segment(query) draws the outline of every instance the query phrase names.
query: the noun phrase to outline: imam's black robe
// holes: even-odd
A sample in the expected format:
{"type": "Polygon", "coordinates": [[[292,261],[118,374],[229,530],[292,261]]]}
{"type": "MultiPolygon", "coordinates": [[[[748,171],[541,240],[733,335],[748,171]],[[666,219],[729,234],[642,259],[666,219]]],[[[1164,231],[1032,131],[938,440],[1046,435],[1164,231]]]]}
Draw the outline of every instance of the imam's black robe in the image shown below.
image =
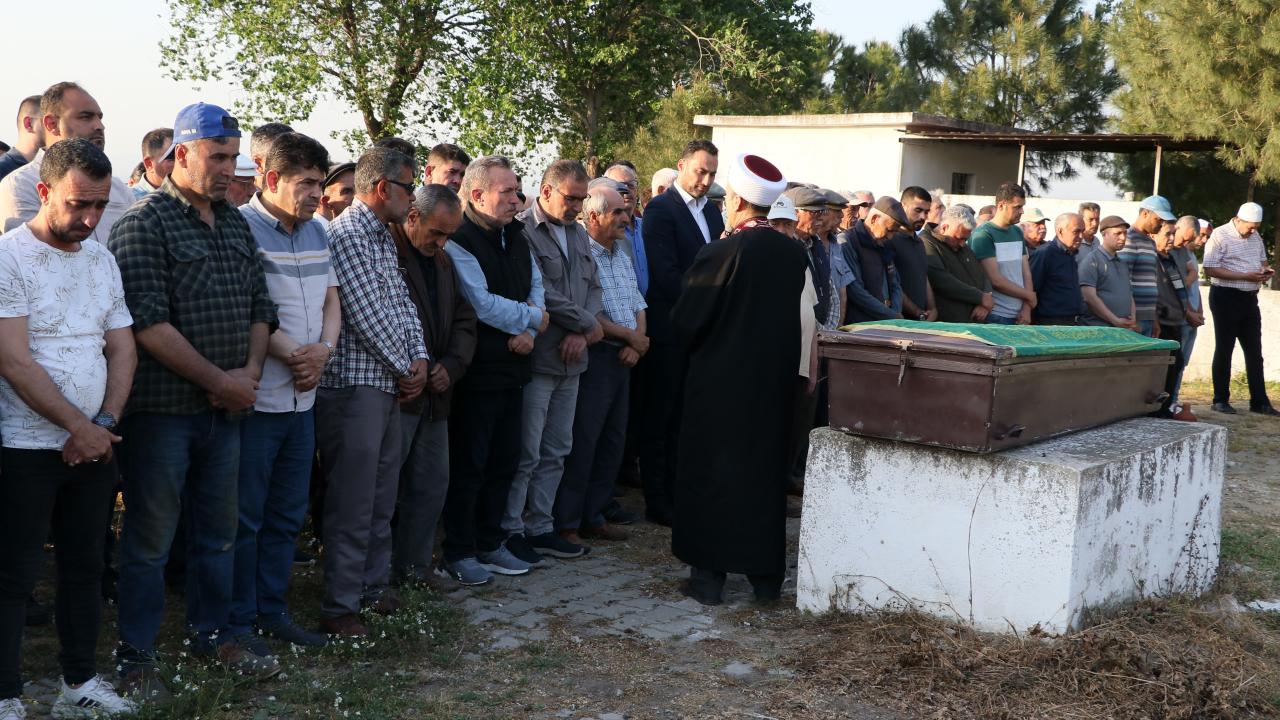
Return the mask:
{"type": "Polygon", "coordinates": [[[766,226],[747,229],[705,245],[686,274],[683,291],[671,314],[673,326],[688,352],[672,540],[673,553],[684,562],[705,570],[761,575],[784,573],[786,488],[789,475],[788,436],[799,371],[801,330],[799,308],[807,261],[804,249],[796,242],[766,226]]]}

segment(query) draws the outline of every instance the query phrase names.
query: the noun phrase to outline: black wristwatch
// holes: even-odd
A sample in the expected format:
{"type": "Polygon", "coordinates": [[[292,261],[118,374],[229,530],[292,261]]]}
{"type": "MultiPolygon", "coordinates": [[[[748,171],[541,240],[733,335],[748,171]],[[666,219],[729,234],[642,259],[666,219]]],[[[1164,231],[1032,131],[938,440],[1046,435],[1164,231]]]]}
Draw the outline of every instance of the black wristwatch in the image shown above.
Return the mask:
{"type": "Polygon", "coordinates": [[[118,422],[114,415],[106,411],[101,411],[90,421],[94,424],[109,430],[113,430],[117,427],[118,422]]]}

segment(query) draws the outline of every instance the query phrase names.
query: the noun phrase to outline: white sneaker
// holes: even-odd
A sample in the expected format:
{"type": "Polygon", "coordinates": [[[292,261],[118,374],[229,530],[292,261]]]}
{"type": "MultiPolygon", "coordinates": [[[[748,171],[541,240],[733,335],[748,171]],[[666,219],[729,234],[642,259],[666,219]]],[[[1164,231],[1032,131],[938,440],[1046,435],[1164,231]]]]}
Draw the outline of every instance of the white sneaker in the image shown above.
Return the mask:
{"type": "Polygon", "coordinates": [[[26,716],[25,708],[22,702],[19,698],[11,698],[0,700],[0,720],[25,720],[26,716]]]}
{"type": "Polygon", "coordinates": [[[132,701],[120,697],[111,684],[99,676],[95,676],[78,688],[72,689],[63,680],[61,691],[51,710],[52,717],[59,720],[78,718],[111,718],[132,715],[137,711],[137,705],[132,701]]]}

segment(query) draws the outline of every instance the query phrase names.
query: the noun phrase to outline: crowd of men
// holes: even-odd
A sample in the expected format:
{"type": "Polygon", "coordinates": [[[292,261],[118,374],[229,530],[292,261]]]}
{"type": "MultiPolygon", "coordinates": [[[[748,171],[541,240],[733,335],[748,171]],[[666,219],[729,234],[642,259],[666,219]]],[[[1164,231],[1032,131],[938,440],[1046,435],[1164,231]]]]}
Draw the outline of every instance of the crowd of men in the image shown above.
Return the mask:
{"type": "Polygon", "coordinates": [[[801,485],[808,430],[826,423],[816,331],[866,320],[1115,326],[1181,342],[1162,416],[1193,420],[1175,392],[1203,316],[1195,249],[1202,243],[1216,330],[1215,409],[1227,413],[1233,344],[1245,348],[1253,411],[1275,415],[1262,383],[1257,291],[1270,274],[1257,230],[1262,208],[1247,202],[1230,222],[1214,229],[1151,196],[1131,223],[1088,204],[1055,219],[1053,240],[1020,186],[1006,182],[988,208],[944,207],[941,193],[910,186],[896,197],[837,192],[789,180],[759,154],[722,159],[711,141],[695,140],[644,189],[626,161],[592,179],[578,160],[555,160],[529,196],[507,157],[470,158],[456,144],[437,144],[419,169],[417,147],[399,138],[382,139],[353,162],[334,163],[322,144],[277,122],[254,128],[246,149],[238,121],[218,106],[198,102],[179,111],[172,126],[146,133],[131,183],[116,177],[104,152],[103,110],[87,89],[60,82],[19,107],[17,140],[0,165],[0,472],[9,521],[0,536],[9,561],[0,566],[0,720],[24,718],[19,650],[46,539],[54,543],[62,684],[54,717],[124,716],[168,694],[157,653],[168,573],[180,565],[191,652],[259,679],[281,672],[279,648],[368,635],[365,616],[400,611],[398,588],[437,576],[469,587],[587,554],[589,541],[625,541],[633,515],[615,500],[618,479],[640,475],[647,521],[672,527],[672,552],[691,567],[683,592],[705,604],[720,603],[727,572],[747,574],[759,602],[777,601],[783,583],[789,485],[801,485]],[[317,630],[297,625],[285,600],[307,515],[323,551],[324,589],[317,630]],[[104,595],[119,603],[118,691],[94,666],[104,595]],[[118,545],[110,527],[119,491],[125,507],[118,545]]]}

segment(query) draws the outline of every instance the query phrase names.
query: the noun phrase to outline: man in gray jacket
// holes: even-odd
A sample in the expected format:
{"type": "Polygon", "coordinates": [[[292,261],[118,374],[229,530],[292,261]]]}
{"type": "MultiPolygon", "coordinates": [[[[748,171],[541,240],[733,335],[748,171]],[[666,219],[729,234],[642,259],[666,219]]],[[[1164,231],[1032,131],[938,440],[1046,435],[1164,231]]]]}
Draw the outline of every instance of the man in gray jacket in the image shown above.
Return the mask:
{"type": "Polygon", "coordinates": [[[587,551],[575,533],[556,534],[552,512],[566,457],[570,453],[579,377],[587,368],[587,347],[603,339],[603,331],[595,316],[603,311],[601,286],[585,229],[575,221],[587,196],[588,177],[581,163],[571,160],[559,160],[551,164],[543,175],[538,198],[516,218],[523,222],[532,253],[543,278],[547,309],[551,319],[548,329],[537,336],[532,354],[532,378],[523,391],[522,445],[518,468],[512,483],[502,527],[508,534],[507,549],[523,561],[538,566],[546,555],[561,558],[579,557],[587,551]]]}

